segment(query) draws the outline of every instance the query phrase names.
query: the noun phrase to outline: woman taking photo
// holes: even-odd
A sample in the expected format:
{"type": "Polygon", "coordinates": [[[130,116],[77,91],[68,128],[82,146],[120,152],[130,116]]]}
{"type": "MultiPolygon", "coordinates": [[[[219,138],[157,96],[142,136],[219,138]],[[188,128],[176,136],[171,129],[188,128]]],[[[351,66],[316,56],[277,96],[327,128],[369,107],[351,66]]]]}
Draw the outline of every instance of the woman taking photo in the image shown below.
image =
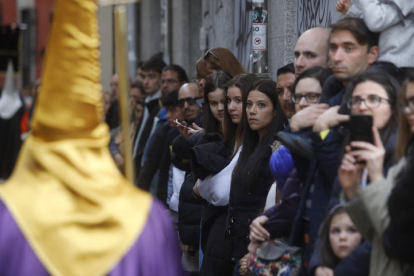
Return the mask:
{"type": "MultiPolygon", "coordinates": [[[[347,148],[338,172],[339,180],[343,190],[341,200],[348,213],[365,240],[372,242],[372,248],[369,275],[404,275],[407,267],[398,262],[387,257],[382,243],[384,231],[389,223],[389,217],[387,207],[387,200],[396,181],[398,176],[406,164],[406,159],[402,158],[398,163],[388,170],[385,178],[384,168],[387,164],[387,151],[384,142],[387,134],[383,126],[387,124],[391,125],[391,120],[399,118],[392,111],[396,101],[396,96],[391,95],[387,86],[382,83],[378,73],[371,72],[372,75],[376,75],[376,80],[364,78],[365,73],[354,81],[354,92],[349,104],[353,112],[357,110],[356,114],[373,114],[373,130],[374,144],[360,141],[353,141],[347,148]]],[[[407,103],[411,96],[406,89],[402,94],[405,117],[403,121],[402,129],[406,129],[410,123],[411,113],[407,103]]],[[[400,131],[398,147],[406,147],[408,138],[412,135],[412,129],[409,133],[400,131]]],[[[393,123],[395,128],[397,123],[393,123]]]]}

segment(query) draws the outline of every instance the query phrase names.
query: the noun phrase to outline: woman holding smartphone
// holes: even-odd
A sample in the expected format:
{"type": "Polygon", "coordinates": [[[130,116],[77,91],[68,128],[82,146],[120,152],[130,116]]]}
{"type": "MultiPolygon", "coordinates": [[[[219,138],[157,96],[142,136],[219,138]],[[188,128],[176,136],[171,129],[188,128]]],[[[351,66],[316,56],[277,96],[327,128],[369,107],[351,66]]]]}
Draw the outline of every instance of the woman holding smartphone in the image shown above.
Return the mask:
{"type": "MultiPolygon", "coordinates": [[[[365,101],[366,105],[371,105],[373,120],[373,130],[374,144],[360,141],[352,141],[347,148],[338,172],[339,180],[343,190],[341,200],[354,223],[364,238],[372,244],[371,259],[369,271],[369,275],[404,275],[407,266],[402,266],[400,262],[391,259],[386,256],[382,243],[384,231],[389,223],[389,217],[387,207],[387,200],[400,172],[405,165],[404,157],[385,174],[385,169],[389,160],[387,162],[387,144],[384,148],[385,140],[387,134],[381,126],[387,124],[388,113],[396,107],[396,96],[391,98],[389,93],[384,93],[387,88],[383,85],[378,87],[379,81],[359,80],[354,81],[354,91],[375,90],[379,97],[374,101],[372,96],[355,98],[354,94],[350,101],[352,107],[365,101]],[[368,186],[363,185],[366,179],[368,186]]],[[[405,129],[412,113],[407,106],[409,95],[407,88],[402,95],[406,120],[402,122],[405,129]]],[[[399,141],[407,140],[411,133],[400,133],[399,141]]],[[[388,122],[392,120],[398,120],[397,114],[392,114],[388,122]]],[[[377,78],[381,77],[378,73],[372,72],[377,78]]],[[[402,143],[397,145],[406,147],[407,143],[402,143]]]]}
{"type": "MultiPolygon", "coordinates": [[[[399,86],[396,80],[386,73],[381,71],[370,69],[362,74],[351,82],[347,88],[346,97],[348,99],[346,103],[350,111],[350,115],[365,115],[372,116],[372,124],[377,130],[385,150],[385,156],[383,164],[381,166],[381,173],[386,175],[389,168],[395,164],[395,159],[394,148],[396,143],[398,128],[398,108],[397,97],[399,90],[399,86]]],[[[320,259],[319,242],[316,242],[314,251],[308,268],[311,272],[315,271],[315,275],[325,275],[326,270],[339,275],[369,275],[369,262],[371,247],[370,242],[364,242],[352,252],[350,258],[345,258],[333,268],[327,268],[321,265],[320,259]],[[357,261],[351,261],[352,258],[357,261]]],[[[342,177],[338,174],[333,181],[331,194],[326,212],[339,202],[339,196],[342,190],[340,182],[342,177]]],[[[348,134],[343,140],[342,155],[346,154],[352,144],[352,135],[348,134]]],[[[370,126],[365,128],[368,132],[368,138],[373,135],[369,132],[370,126]]],[[[351,121],[360,119],[364,120],[364,118],[352,118],[351,121]]]]}

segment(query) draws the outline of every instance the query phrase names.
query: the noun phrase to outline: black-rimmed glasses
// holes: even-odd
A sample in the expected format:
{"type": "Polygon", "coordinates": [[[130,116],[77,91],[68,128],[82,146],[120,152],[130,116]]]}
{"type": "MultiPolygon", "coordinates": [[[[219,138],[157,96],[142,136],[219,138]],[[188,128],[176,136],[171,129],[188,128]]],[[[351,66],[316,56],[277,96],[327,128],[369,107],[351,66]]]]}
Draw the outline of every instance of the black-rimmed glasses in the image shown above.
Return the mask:
{"type": "Polygon", "coordinates": [[[349,100],[347,104],[349,109],[354,109],[358,108],[361,104],[363,102],[364,102],[367,108],[372,109],[378,108],[383,101],[390,102],[390,100],[373,94],[371,94],[365,99],[364,99],[358,96],[353,97],[349,100]]]}
{"type": "Polygon", "coordinates": [[[204,56],[204,58],[205,60],[208,56],[210,54],[218,60],[219,60],[219,57],[210,49],[208,50],[207,50],[204,56]]]}
{"type": "Polygon", "coordinates": [[[300,94],[292,93],[292,99],[293,103],[298,104],[299,104],[303,97],[309,103],[314,104],[319,102],[320,94],[321,93],[309,92],[304,95],[300,94]]]}

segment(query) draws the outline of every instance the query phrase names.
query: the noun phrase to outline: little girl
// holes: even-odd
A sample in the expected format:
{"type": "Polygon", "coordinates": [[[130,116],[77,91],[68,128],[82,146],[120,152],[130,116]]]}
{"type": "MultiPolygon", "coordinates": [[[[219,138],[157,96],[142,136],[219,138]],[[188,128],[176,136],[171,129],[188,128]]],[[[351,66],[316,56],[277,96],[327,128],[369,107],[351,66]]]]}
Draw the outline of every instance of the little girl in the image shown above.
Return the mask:
{"type": "Polygon", "coordinates": [[[332,209],[321,226],[319,238],[320,240],[320,257],[321,265],[315,270],[315,275],[325,275],[321,272],[329,270],[332,271],[339,262],[350,254],[361,242],[362,238],[349,216],[345,211],[345,209],[339,204],[332,208],[332,209]]]}

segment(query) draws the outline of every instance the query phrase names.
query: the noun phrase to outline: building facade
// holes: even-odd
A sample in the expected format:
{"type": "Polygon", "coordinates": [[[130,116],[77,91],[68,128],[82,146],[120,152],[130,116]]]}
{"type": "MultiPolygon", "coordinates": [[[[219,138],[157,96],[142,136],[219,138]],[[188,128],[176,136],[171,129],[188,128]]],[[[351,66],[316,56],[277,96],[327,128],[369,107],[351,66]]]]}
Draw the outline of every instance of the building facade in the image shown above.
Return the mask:
{"type": "MultiPolygon", "coordinates": [[[[209,47],[225,47],[231,50],[239,59],[247,70],[252,71],[252,34],[253,8],[259,2],[265,2],[264,14],[267,18],[267,60],[269,75],[274,78],[278,68],[294,60],[293,51],[298,35],[314,26],[328,26],[340,18],[335,9],[336,0],[142,0],[128,5],[128,31],[130,78],[134,76],[137,63],[146,59],[158,52],[163,52],[165,61],[181,65],[190,77],[195,76],[195,66],[197,61],[209,47]]],[[[23,86],[41,77],[43,58],[46,48],[48,35],[53,17],[54,0],[0,0],[0,25],[18,24],[23,27],[22,36],[22,64],[21,77],[23,86]]],[[[111,75],[115,72],[114,47],[113,7],[102,7],[98,10],[101,40],[102,84],[104,90],[109,90],[109,82],[111,75]]]]}

